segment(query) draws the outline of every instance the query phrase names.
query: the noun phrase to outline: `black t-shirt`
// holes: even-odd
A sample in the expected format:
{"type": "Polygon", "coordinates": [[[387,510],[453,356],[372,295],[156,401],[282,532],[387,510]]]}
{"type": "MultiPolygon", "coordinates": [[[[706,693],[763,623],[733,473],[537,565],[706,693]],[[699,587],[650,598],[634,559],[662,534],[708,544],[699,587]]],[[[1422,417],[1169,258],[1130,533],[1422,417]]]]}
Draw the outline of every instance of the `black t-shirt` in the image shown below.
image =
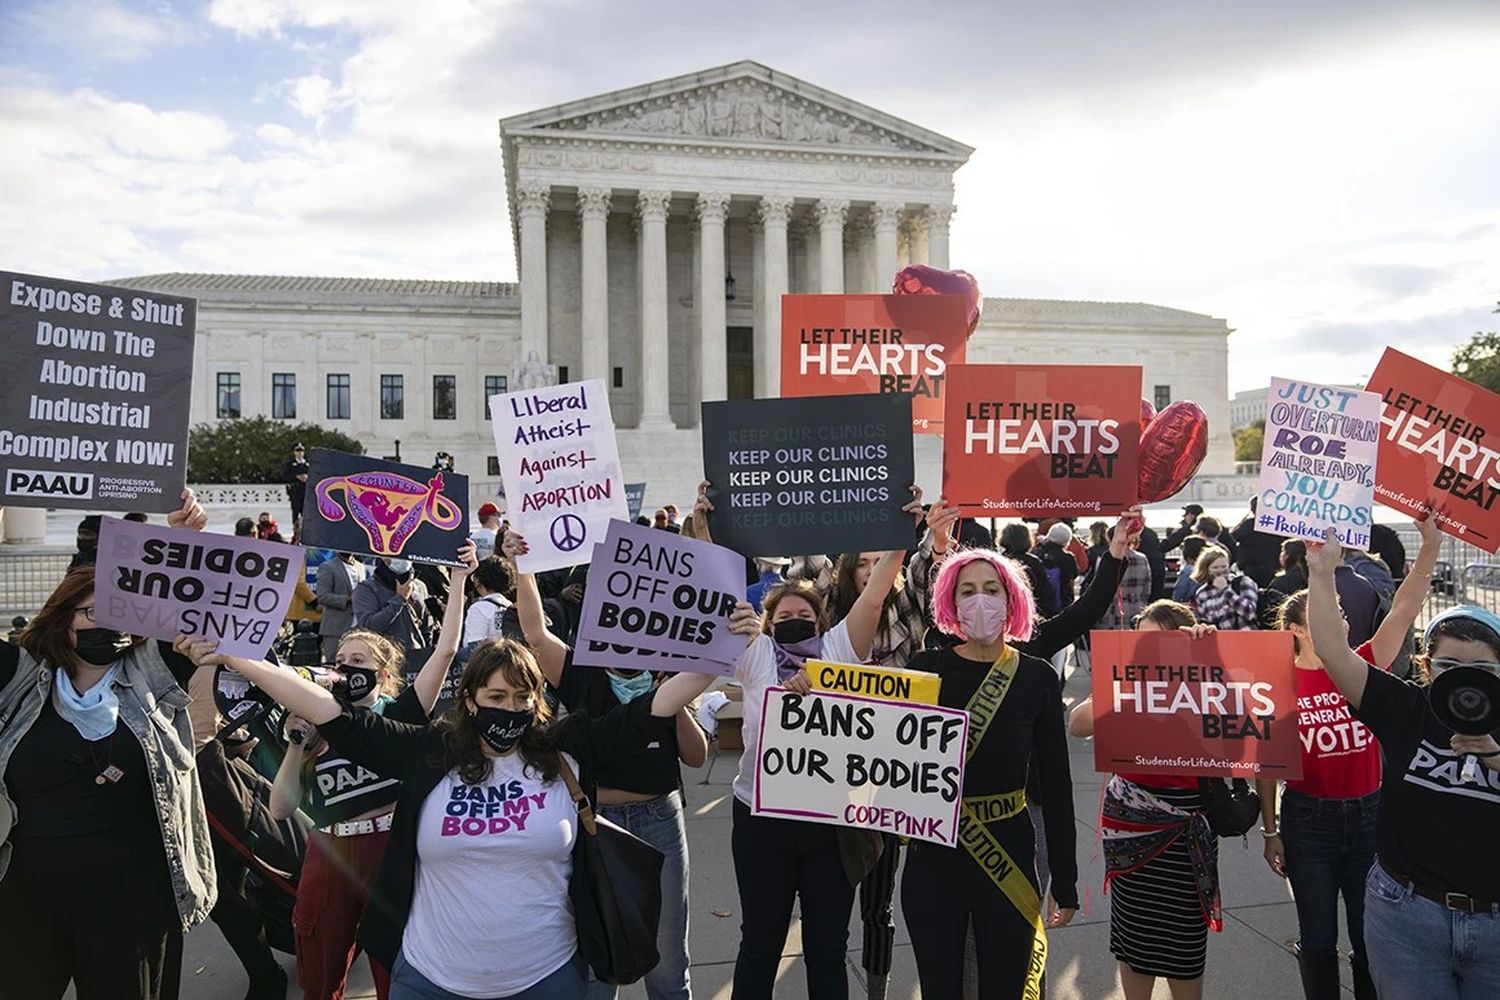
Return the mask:
{"type": "MultiPolygon", "coordinates": [[[[303,810],[320,828],[368,814],[384,806],[393,806],[399,797],[399,780],[380,774],[368,767],[354,762],[330,749],[315,760],[310,777],[304,768],[303,810]]],[[[408,686],[379,713],[394,720],[416,725],[425,724],[427,719],[421,708],[413,687],[408,686]]]]}
{"type": "Polygon", "coordinates": [[[1431,713],[1424,688],[1371,667],[1357,716],[1380,741],[1385,756],[1376,850],[1384,863],[1431,889],[1463,893],[1487,900],[1500,900],[1500,864],[1496,860],[1493,847],[1500,836],[1500,773],[1481,767],[1479,783],[1463,780],[1463,761],[1450,750],[1451,732],[1431,713]]]}
{"type": "MultiPolygon", "coordinates": [[[[656,718],[649,713],[649,694],[643,694],[629,704],[648,698],[647,707],[636,727],[626,731],[616,751],[596,761],[595,780],[600,787],[638,794],[661,795],[677,790],[681,784],[675,718],[656,718]]],[[[586,714],[596,719],[605,717],[621,706],[611,687],[606,669],[573,665],[571,650],[566,658],[560,684],[556,690],[560,701],[570,714],[586,714]]]]}
{"type": "Polygon", "coordinates": [[[98,741],[87,741],[72,724],[57,714],[50,697],[44,700],[40,715],[14,749],[5,773],[6,787],[18,810],[13,835],[17,840],[99,834],[134,826],[155,827],[156,822],[146,761],[139,740],[123,721],[117,724],[115,734],[98,741]],[[119,781],[96,781],[111,765],[121,772],[119,781]]]}
{"type": "MultiPolygon", "coordinates": [[[[966,799],[1025,789],[1032,760],[1042,773],[1039,803],[1046,813],[1046,832],[1054,897],[1060,906],[1077,907],[1076,835],[1067,740],[1058,678],[1047,661],[1022,653],[1015,677],[977,749],[966,765],[963,792],[966,799]]],[[[935,673],[941,677],[939,704],[954,708],[965,709],[992,664],[966,659],[951,648],[919,653],[909,662],[910,669],[935,673]]],[[[990,825],[990,829],[1018,865],[1029,872],[1034,854],[1034,832],[1025,813],[990,825]]]]}

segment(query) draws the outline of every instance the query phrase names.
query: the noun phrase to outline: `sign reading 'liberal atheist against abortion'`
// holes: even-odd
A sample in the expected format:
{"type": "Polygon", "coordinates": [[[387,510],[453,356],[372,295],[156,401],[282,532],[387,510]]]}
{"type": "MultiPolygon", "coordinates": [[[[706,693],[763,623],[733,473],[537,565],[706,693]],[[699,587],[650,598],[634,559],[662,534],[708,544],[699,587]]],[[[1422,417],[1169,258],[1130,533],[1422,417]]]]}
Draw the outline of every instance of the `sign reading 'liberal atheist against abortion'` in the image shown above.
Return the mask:
{"type": "Polygon", "coordinates": [[[944,414],[944,386],[949,365],[964,363],[968,333],[967,302],[962,295],[788,295],[782,299],[781,394],[783,398],[873,393],[909,393],[912,397],[913,430],[919,433],[942,434],[944,414]]]}
{"type": "Polygon", "coordinates": [[[710,483],[709,497],[715,506],[710,523],[714,542],[747,556],[768,556],[794,553],[905,549],[913,544],[913,520],[900,509],[910,501],[914,470],[911,397],[905,393],[790,399],[740,400],[702,404],[702,432],[705,476],[710,483]]]}
{"type": "Polygon", "coordinates": [[[528,552],[516,560],[520,572],[533,573],[590,562],[595,546],[604,540],[610,520],[628,517],[627,499],[607,391],[601,378],[488,397],[510,524],[527,539],[528,552]]]}
{"type": "Polygon", "coordinates": [[[119,511],[169,512],[178,508],[185,481],[196,311],[196,300],[129,289],[0,271],[0,343],[6,371],[0,401],[0,505],[119,511]]]}

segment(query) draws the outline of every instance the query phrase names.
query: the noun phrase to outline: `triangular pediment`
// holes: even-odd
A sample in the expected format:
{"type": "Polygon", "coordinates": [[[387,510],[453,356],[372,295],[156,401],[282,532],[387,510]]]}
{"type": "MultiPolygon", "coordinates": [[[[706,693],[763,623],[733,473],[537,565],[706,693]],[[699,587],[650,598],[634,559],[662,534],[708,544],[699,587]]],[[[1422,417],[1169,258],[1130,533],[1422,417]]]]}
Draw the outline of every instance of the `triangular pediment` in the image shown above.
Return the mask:
{"type": "Polygon", "coordinates": [[[747,143],[821,147],[852,151],[886,151],[968,158],[971,147],[754,62],[741,62],[694,74],[678,77],[524,114],[501,121],[502,135],[525,130],[587,133],[719,143],[747,143]]]}

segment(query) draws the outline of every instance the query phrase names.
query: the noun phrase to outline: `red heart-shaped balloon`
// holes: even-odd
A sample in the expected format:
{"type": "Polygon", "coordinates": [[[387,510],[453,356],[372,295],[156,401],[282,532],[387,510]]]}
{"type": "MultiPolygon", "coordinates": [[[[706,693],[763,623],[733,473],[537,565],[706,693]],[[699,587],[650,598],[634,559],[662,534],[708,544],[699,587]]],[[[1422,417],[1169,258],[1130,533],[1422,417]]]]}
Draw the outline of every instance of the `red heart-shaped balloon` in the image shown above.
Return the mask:
{"type": "Polygon", "coordinates": [[[1149,401],[1143,398],[1141,402],[1140,430],[1142,435],[1144,435],[1149,426],[1157,418],[1157,411],[1154,405],[1149,401]]]}
{"type": "Polygon", "coordinates": [[[893,292],[900,295],[913,294],[952,294],[965,296],[967,303],[968,332],[972,334],[978,322],[982,305],[982,296],[976,279],[970,273],[960,270],[943,270],[915,263],[902,268],[896,273],[893,283],[893,292]]]}
{"type": "Polygon", "coordinates": [[[1184,400],[1173,403],[1158,414],[1141,437],[1138,482],[1138,498],[1143,504],[1164,500],[1181,491],[1198,470],[1206,456],[1208,441],[1208,419],[1199,404],[1184,400]]]}

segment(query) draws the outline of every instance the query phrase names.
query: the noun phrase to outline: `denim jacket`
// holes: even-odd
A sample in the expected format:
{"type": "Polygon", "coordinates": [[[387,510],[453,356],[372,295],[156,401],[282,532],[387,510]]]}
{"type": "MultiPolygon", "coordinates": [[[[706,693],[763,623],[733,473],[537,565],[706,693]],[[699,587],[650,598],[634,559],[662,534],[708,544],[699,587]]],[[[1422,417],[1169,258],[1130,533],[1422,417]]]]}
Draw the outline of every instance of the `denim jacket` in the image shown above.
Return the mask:
{"type": "MultiPolygon", "coordinates": [[[[193,755],[193,735],[186,707],[189,699],[164,660],[155,640],[131,648],[121,659],[114,683],[119,702],[119,718],[142,744],[178,911],[184,931],[205,920],[216,899],[216,876],[205,806],[193,755]]],[[[21,648],[16,673],[0,691],[0,880],[6,875],[14,846],[9,841],[18,812],[5,787],[4,776],[13,751],[40,715],[45,699],[51,696],[54,670],[21,648]]]]}

